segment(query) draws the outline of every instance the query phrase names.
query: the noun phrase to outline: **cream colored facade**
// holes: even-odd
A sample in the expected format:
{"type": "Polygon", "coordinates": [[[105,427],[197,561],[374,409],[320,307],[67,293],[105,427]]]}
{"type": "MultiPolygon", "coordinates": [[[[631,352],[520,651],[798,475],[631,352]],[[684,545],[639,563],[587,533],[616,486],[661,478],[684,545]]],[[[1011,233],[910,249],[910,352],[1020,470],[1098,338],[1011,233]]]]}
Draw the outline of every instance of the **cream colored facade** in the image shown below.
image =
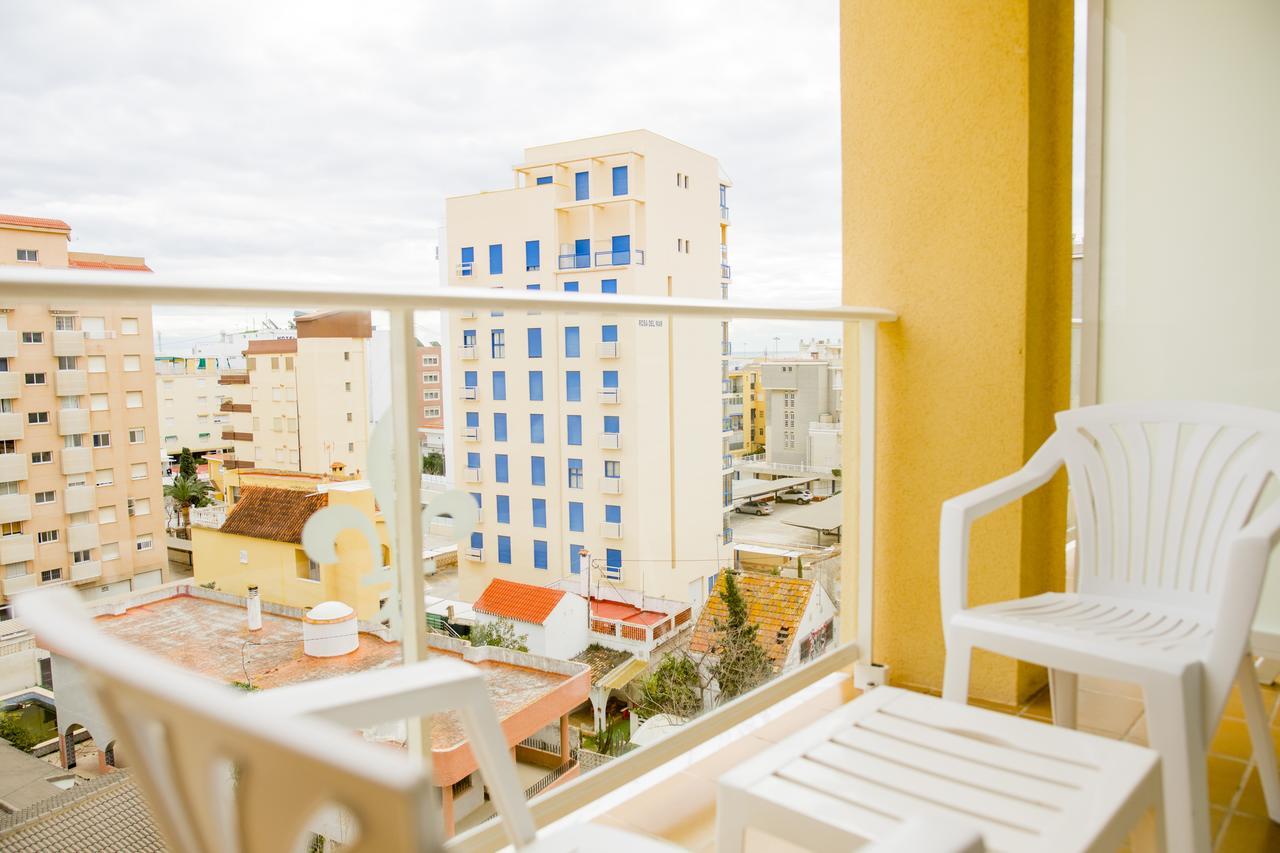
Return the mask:
{"type": "Polygon", "coordinates": [[[160,439],[164,453],[175,458],[184,447],[198,453],[213,451],[231,447],[231,442],[222,439],[222,432],[230,422],[230,413],[221,411],[221,388],[218,384],[218,367],[216,358],[157,356],[155,360],[160,439]]]}
{"type": "Polygon", "coordinates": [[[729,372],[729,394],[727,401],[731,420],[730,453],[736,458],[762,452],[766,445],[766,396],[762,385],[759,365],[753,363],[731,368],[729,372]]]}
{"type": "MultiPolygon", "coordinates": [[[[73,583],[87,593],[126,591],[163,582],[167,565],[150,305],[68,305],[6,304],[0,296],[0,555],[4,598],[44,585],[73,583]]],[[[146,269],[143,259],[67,252],[70,228],[59,221],[0,217],[0,264],[32,263],[37,266],[146,269]]]]}
{"type": "Polygon", "coordinates": [[[222,464],[229,468],[255,467],[282,468],[315,473],[341,470],[352,476],[366,471],[369,430],[367,375],[368,344],[373,330],[368,312],[328,312],[298,317],[295,337],[252,340],[245,351],[246,371],[223,371],[218,380],[230,421],[221,434],[235,448],[222,464]]]}
{"type": "MultiPolygon", "coordinates": [[[[461,597],[474,600],[495,576],[539,585],[580,574],[582,549],[590,553],[593,583],[605,579],[622,588],[700,605],[727,552],[728,437],[723,396],[727,390],[726,331],[717,320],[587,314],[454,312],[449,318],[446,355],[451,411],[450,478],[481,501],[481,523],[472,548],[463,548],[459,574],[461,597]],[[499,501],[509,503],[509,522],[499,521],[499,501]],[[534,391],[532,373],[540,374],[541,400],[534,391]],[[535,439],[535,416],[541,416],[542,441],[535,439]],[[540,339],[540,352],[530,344],[531,329],[540,339]]],[[[446,204],[445,276],[449,286],[549,290],[716,299],[724,296],[725,181],[714,158],[647,131],[635,131],[527,149],[509,190],[451,198],[446,204]]]]}

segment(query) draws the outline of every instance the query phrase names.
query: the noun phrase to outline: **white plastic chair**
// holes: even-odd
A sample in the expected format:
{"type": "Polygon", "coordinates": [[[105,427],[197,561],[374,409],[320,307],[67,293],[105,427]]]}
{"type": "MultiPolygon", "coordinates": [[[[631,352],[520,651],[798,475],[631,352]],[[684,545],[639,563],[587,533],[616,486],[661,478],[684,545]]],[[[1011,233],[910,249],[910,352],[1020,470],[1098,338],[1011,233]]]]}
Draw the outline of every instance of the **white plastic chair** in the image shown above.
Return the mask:
{"type": "Polygon", "coordinates": [[[1054,723],[1075,726],[1077,674],[1139,683],[1144,690],[1149,742],[1161,754],[1167,837],[1172,848],[1209,850],[1210,840],[1206,753],[1234,681],[1240,690],[1270,817],[1280,823],[1280,783],[1261,694],[1248,653],[1249,632],[1270,551],[1280,533],[1280,502],[1254,512],[1267,477],[1280,475],[1280,415],[1269,411],[1202,403],[1154,403],[1093,406],[1057,414],[1057,430],[1019,472],[943,503],[940,550],[940,592],[947,652],[943,697],[960,703],[967,700],[971,651],[976,647],[1049,667],[1054,723]],[[1077,590],[968,608],[969,534],[974,521],[1044,485],[1065,464],[1078,520],[1077,590]]]}
{"type": "Polygon", "coordinates": [[[343,851],[434,851],[443,849],[438,800],[423,762],[402,751],[367,742],[351,729],[399,718],[458,710],[485,782],[513,846],[525,851],[672,851],[672,846],[599,825],[583,824],[547,837],[538,837],[495,711],[489,701],[480,669],[444,658],[402,668],[371,671],[248,695],[183,670],[97,630],[71,591],[59,589],[22,596],[16,611],[42,647],[77,664],[118,737],[159,826],[172,848],[186,853],[303,851],[317,826],[337,820],[350,832],[343,851]]]}

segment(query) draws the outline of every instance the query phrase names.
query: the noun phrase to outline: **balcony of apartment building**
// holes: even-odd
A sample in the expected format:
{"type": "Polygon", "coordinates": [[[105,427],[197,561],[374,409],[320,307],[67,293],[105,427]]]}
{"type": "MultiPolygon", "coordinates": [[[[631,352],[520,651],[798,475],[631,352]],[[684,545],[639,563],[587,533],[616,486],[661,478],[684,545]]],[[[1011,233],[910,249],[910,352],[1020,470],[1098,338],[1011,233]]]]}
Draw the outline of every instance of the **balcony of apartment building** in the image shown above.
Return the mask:
{"type": "Polygon", "coordinates": [[[7,440],[21,440],[24,435],[26,414],[17,412],[0,412],[0,441],[7,440]]]}
{"type": "MultiPolygon", "coordinates": [[[[0,399],[16,399],[21,395],[22,379],[22,374],[16,371],[11,370],[0,372],[0,399]]],[[[1,359],[7,356],[0,356],[1,359]]]]}
{"type": "Polygon", "coordinates": [[[60,436],[83,434],[90,432],[90,414],[88,408],[60,408],[57,413],[57,429],[60,436]]]}
{"type": "Polygon", "coordinates": [[[96,491],[94,485],[76,485],[67,487],[64,491],[64,510],[67,515],[76,513],[92,511],[96,506],[96,491]]]}
{"type": "Polygon", "coordinates": [[[219,385],[246,385],[251,381],[247,370],[227,370],[219,373],[218,382],[219,385]]]}
{"type": "MultiPolygon", "coordinates": [[[[831,727],[830,717],[894,694],[870,663],[887,664],[889,682],[936,694],[949,661],[942,634],[940,556],[942,503],[1013,474],[1019,491],[1003,517],[975,528],[972,570],[957,595],[998,603],[1069,588],[1068,553],[1079,572],[1078,531],[1068,531],[1066,480],[1026,465],[1071,402],[1070,209],[1071,10],[1068,5],[1011,3],[922,11],[909,4],[844,4],[841,24],[847,120],[842,141],[846,184],[858,189],[844,198],[845,288],[840,307],[746,306],[745,316],[846,323],[856,370],[841,418],[858,428],[840,521],[850,535],[838,571],[840,597],[833,637],[804,636],[798,663],[668,733],[530,801],[533,820],[544,831],[592,821],[694,850],[741,849],[742,836],[718,837],[717,820],[769,820],[746,834],[747,850],[771,849],[770,833],[835,850],[888,839],[915,814],[979,829],[996,849],[1048,850],[1059,839],[1038,834],[1044,820],[1064,835],[1114,808],[1140,818],[1087,763],[1115,750],[1142,757],[1160,709],[1131,684],[1084,676],[1058,683],[1058,720],[1072,706],[1076,733],[1056,725],[1044,669],[992,656],[973,659],[971,685],[940,707],[962,712],[965,694],[996,717],[989,730],[887,716],[848,731],[831,727]],[[1048,764],[1034,748],[1005,752],[1014,729],[1039,733],[1041,747],[1068,735],[1082,748],[1048,764]],[[771,766],[745,809],[725,795],[728,776],[771,766]],[[1041,800],[1065,789],[1087,801],[1082,820],[1041,800]],[[807,753],[789,738],[799,733],[823,751],[807,753]],[[1029,496],[1032,473],[1047,490],[1029,496]],[[773,765],[785,751],[796,763],[773,765]]],[[[1094,70],[1089,84],[1113,99],[1092,124],[1098,155],[1118,159],[1088,170],[1091,200],[1078,390],[1084,402],[1238,395],[1280,409],[1268,376],[1276,288],[1256,274],[1271,245],[1265,227],[1277,220],[1274,155],[1253,129],[1276,118],[1260,109],[1220,112],[1221,86],[1189,87],[1177,73],[1206,62],[1247,100],[1255,65],[1225,61],[1239,52],[1274,69],[1273,39],[1249,40],[1248,23],[1274,36],[1274,19],[1261,12],[1224,24],[1218,9],[1114,3],[1105,27],[1125,49],[1105,88],[1094,70]],[[1199,205],[1179,195],[1189,180],[1224,203],[1199,205]],[[1175,132],[1213,116],[1213,135],[1175,132]],[[1124,258],[1120,272],[1102,261],[1109,250],[1124,258]],[[1215,239],[1195,239],[1188,218],[1215,239]],[[1154,161],[1177,165],[1177,175],[1164,174],[1154,161]]],[[[1264,716],[1247,741],[1253,693],[1226,699],[1222,725],[1205,727],[1187,717],[1175,734],[1203,746],[1209,770],[1194,800],[1166,790],[1166,813],[1179,821],[1204,818],[1204,836],[1170,833],[1166,842],[1177,850],[1276,850],[1260,780],[1272,753],[1277,689],[1269,684],[1256,703],[1264,716]]],[[[406,582],[421,583],[416,500],[382,507],[402,522],[412,545],[394,568],[406,582]]],[[[449,842],[451,851],[496,850],[511,841],[499,824],[470,827],[449,842]]],[[[591,612],[609,640],[661,641],[605,608],[591,612]]],[[[403,482],[419,485],[412,423],[395,431],[403,482]]],[[[412,355],[412,315],[401,295],[386,301],[406,360],[412,355]]],[[[426,630],[422,596],[401,595],[404,628],[420,642],[426,630]]],[[[378,294],[356,287],[330,298],[335,307],[378,305],[378,294]]],[[[22,299],[56,283],[0,270],[22,299]]],[[[528,304],[486,291],[474,297],[480,310],[524,310],[528,304]]],[[[264,290],[253,301],[290,305],[296,294],[264,290]]],[[[1125,823],[1092,848],[1116,849],[1131,826],[1125,823]]],[[[583,579],[608,590],[611,564],[583,579]]],[[[437,311],[449,305],[423,293],[413,307],[437,311]]],[[[618,307],[639,315],[655,308],[619,297],[618,307]]],[[[777,646],[797,638],[780,624],[770,632],[777,646]]],[[[1090,43],[1091,62],[1106,62],[1105,42],[1090,43]]],[[[1079,442],[1095,448],[1120,438],[1106,434],[1079,442]]],[[[482,549],[463,545],[464,559],[482,560],[482,549]]],[[[164,280],[146,295],[164,304],[164,280]]],[[[480,468],[468,466],[463,481],[479,482],[480,468]]],[[[1095,19],[1089,38],[1102,39],[1103,21],[1095,19]]]]}
{"type": "Polygon", "coordinates": [[[55,374],[55,392],[59,397],[87,395],[88,391],[87,371],[80,369],[58,369],[55,374]]]}
{"type": "Polygon", "coordinates": [[[35,559],[35,548],[33,535],[29,533],[11,533],[0,537],[0,565],[7,565],[29,561],[35,559]]]}
{"type": "Polygon", "coordinates": [[[31,495],[22,493],[10,493],[8,494],[0,494],[0,524],[28,521],[31,519],[31,495]]]}
{"type": "Polygon", "coordinates": [[[28,458],[26,453],[11,452],[9,453],[0,453],[0,482],[14,482],[28,479],[28,458]]]}
{"type": "Polygon", "coordinates": [[[252,405],[249,403],[236,403],[228,399],[224,399],[220,402],[218,411],[225,413],[252,413],[252,405]]]}
{"type": "Polygon", "coordinates": [[[59,451],[61,473],[65,475],[84,474],[94,470],[92,448],[88,447],[65,447],[59,451]]]}
{"type": "Polygon", "coordinates": [[[0,329],[0,358],[16,358],[19,351],[19,332],[16,330],[0,329]]]}
{"type": "Polygon", "coordinates": [[[245,431],[223,430],[220,437],[224,441],[253,442],[253,433],[245,431]]]}

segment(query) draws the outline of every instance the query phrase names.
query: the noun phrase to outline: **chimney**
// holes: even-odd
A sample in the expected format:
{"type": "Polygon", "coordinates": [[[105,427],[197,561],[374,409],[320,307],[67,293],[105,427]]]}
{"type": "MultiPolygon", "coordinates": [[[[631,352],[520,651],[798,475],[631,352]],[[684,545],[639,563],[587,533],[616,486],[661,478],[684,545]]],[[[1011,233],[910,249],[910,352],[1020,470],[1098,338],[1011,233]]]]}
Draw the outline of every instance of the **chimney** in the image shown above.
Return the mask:
{"type": "Polygon", "coordinates": [[[248,629],[251,631],[259,631],[262,627],[262,622],[261,601],[259,595],[258,587],[254,585],[248,587],[247,604],[247,611],[248,629]]]}
{"type": "Polygon", "coordinates": [[[579,553],[580,560],[579,567],[580,592],[583,597],[589,599],[590,585],[590,552],[583,548],[579,553]]]}

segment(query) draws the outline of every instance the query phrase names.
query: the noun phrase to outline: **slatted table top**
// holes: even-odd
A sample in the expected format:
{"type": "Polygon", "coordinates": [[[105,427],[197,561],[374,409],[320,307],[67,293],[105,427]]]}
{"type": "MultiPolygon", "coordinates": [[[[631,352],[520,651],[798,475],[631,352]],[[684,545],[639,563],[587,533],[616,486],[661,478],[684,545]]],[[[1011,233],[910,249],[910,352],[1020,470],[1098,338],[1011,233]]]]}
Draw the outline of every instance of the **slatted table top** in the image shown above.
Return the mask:
{"type": "Polygon", "coordinates": [[[814,838],[801,827],[815,824],[873,840],[885,838],[909,817],[941,817],[977,827],[990,850],[1090,850],[1102,836],[1125,836],[1138,815],[1159,798],[1158,754],[1151,749],[883,686],[869,692],[721,777],[722,808],[750,808],[752,803],[794,814],[798,838],[814,838]]]}

